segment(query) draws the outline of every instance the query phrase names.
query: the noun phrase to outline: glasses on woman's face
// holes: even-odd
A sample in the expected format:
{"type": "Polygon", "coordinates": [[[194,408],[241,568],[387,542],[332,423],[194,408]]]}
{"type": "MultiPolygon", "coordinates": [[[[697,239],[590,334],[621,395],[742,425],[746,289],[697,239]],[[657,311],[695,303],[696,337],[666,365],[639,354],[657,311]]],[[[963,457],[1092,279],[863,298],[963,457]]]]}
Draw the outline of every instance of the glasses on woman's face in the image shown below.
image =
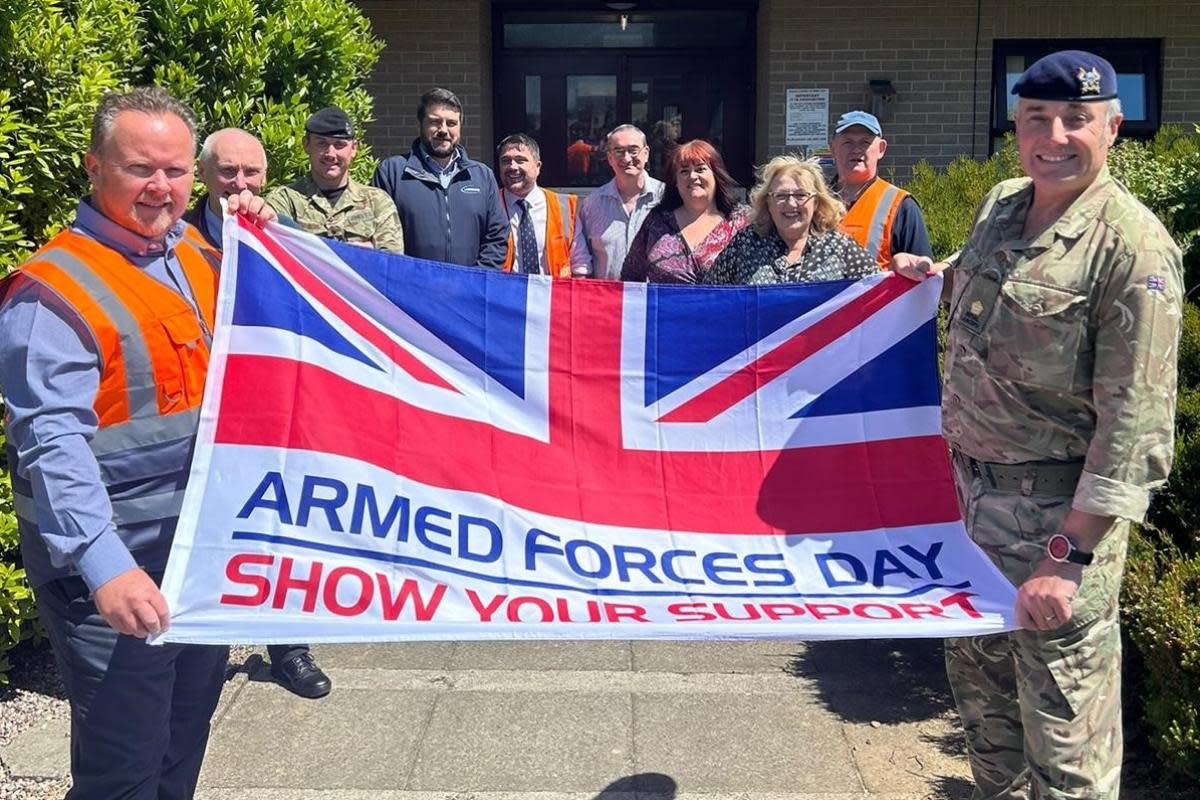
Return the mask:
{"type": "Polygon", "coordinates": [[[799,191],[778,191],[769,193],[769,196],[776,205],[785,206],[793,202],[797,205],[803,205],[810,199],[816,196],[814,193],[799,191]]]}

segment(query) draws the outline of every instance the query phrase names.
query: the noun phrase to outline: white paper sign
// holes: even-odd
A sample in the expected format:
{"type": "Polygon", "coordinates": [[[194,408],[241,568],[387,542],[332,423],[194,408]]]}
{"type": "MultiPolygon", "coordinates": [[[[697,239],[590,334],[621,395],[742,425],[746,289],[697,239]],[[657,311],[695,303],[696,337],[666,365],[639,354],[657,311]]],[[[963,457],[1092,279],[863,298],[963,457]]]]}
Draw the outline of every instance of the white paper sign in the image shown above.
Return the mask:
{"type": "Polygon", "coordinates": [[[787,89],[786,97],[785,143],[789,146],[798,146],[810,148],[825,148],[829,141],[829,91],[826,87],[815,89],[787,89]]]}

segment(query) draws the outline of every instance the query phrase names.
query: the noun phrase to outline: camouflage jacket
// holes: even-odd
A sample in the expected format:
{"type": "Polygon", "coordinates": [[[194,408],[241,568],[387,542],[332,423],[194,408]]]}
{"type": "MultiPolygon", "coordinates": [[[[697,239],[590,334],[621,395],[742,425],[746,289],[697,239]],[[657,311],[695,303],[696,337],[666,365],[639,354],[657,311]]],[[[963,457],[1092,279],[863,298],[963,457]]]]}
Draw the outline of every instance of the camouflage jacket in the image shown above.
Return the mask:
{"type": "Polygon", "coordinates": [[[404,247],[402,230],[396,208],[390,197],[381,190],[358,183],[352,180],[334,205],[329,204],[309,175],[294,183],[274,189],[266,197],[267,203],[280,214],[291,217],[301,229],[328,238],[396,253],[403,253],[404,247]]]}
{"type": "Polygon", "coordinates": [[[952,299],[946,351],[942,423],[950,444],[974,459],[997,463],[1084,460],[1072,507],[1089,513],[1139,520],[1145,516],[1150,490],[1166,481],[1173,455],[1177,344],[1181,325],[1183,294],[1181,253],[1159,221],[1105,170],[1056,222],[1030,242],[1023,240],[1022,227],[1033,196],[1032,182],[1026,178],[1002,182],[984,198],[967,243],[954,263],[952,299]]]}

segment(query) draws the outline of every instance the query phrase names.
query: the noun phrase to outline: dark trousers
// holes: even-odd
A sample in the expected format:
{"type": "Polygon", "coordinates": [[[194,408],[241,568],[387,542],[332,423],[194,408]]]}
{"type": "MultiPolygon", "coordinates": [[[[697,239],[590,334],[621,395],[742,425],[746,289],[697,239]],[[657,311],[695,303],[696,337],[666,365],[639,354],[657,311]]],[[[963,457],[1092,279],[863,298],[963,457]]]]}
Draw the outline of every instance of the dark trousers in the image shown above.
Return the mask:
{"type": "Polygon", "coordinates": [[[73,785],[66,800],[186,800],[193,797],[209,734],[210,721],[220,695],[228,654],[228,647],[189,645],[148,646],[143,640],[116,633],[100,616],[82,579],[70,578],[51,582],[36,589],[37,605],[55,654],[71,708],[71,768],[73,785]]]}
{"type": "Polygon", "coordinates": [[[287,659],[296,655],[307,653],[310,649],[309,645],[305,644],[293,645],[283,644],[267,645],[268,657],[272,666],[276,666],[281,664],[287,659]]]}

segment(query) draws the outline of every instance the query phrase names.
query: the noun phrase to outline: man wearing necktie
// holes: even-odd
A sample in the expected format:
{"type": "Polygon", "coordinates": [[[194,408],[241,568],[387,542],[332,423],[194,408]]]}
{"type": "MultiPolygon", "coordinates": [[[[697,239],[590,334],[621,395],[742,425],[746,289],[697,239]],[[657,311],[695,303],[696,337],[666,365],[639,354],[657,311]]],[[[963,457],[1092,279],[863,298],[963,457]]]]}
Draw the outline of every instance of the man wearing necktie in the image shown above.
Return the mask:
{"type": "Polygon", "coordinates": [[[570,277],[570,251],[575,228],[577,198],[573,195],[560,194],[538,187],[537,182],[541,166],[539,145],[530,136],[518,133],[506,137],[498,146],[499,175],[502,186],[501,198],[510,221],[507,251],[504,267],[505,271],[517,271],[527,274],[547,274],[559,277],[570,277]]]}

